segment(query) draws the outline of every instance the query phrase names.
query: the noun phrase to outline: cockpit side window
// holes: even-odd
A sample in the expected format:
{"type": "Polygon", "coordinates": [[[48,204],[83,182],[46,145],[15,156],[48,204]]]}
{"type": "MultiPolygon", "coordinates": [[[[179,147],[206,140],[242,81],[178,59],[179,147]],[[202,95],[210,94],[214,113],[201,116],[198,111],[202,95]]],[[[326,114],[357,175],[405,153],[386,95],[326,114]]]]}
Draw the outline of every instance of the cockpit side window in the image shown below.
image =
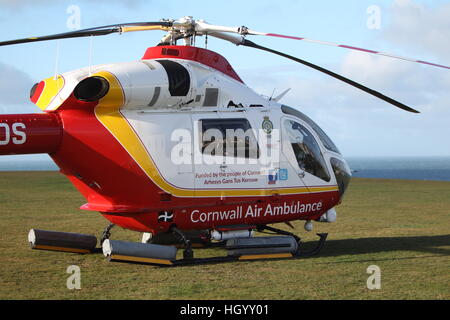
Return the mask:
{"type": "Polygon", "coordinates": [[[311,132],[302,125],[292,120],[286,120],[284,123],[287,135],[288,138],[291,144],[297,161],[300,168],[301,169],[323,180],[329,182],[331,178],[326,166],[325,161],[321,152],[318,144],[311,132]]]}

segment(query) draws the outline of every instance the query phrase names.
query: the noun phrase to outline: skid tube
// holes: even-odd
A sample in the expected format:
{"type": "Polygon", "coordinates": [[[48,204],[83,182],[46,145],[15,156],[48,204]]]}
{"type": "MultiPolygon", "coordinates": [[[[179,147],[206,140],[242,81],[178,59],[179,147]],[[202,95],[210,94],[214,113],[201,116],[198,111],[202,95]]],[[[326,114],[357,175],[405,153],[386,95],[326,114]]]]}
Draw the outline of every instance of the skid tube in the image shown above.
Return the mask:
{"type": "MultiPolygon", "coordinates": [[[[272,250],[275,248],[286,248],[287,244],[274,244],[266,245],[262,244],[246,245],[244,247],[228,245],[222,246],[230,252],[237,249],[252,250],[260,251],[256,253],[222,256],[217,257],[193,258],[195,257],[179,259],[161,259],[134,257],[111,254],[106,258],[110,261],[131,263],[134,264],[144,264],[162,267],[171,267],[186,266],[210,264],[216,264],[228,262],[249,261],[274,260],[289,259],[297,259],[310,257],[318,254],[322,249],[327,238],[328,233],[318,233],[319,239],[317,244],[312,250],[303,252],[300,248],[300,244],[299,241],[297,249],[294,253],[288,252],[283,252],[275,253],[271,252],[263,253],[261,251],[268,250],[272,250]]],[[[282,237],[274,237],[278,239],[282,237]]],[[[264,237],[258,237],[262,239],[264,237]]]]}
{"type": "Polygon", "coordinates": [[[163,245],[129,242],[125,241],[109,240],[111,225],[109,225],[102,236],[100,249],[95,247],[96,240],[94,236],[78,234],[63,233],[52,231],[36,230],[32,229],[29,234],[33,233],[33,242],[31,248],[36,249],[60,251],[78,253],[102,253],[109,261],[151,265],[163,267],[168,267],[223,263],[228,262],[266,260],[294,259],[310,257],[318,254],[323,247],[327,237],[328,233],[318,233],[319,241],[313,250],[302,252],[301,247],[301,242],[299,237],[289,232],[267,226],[258,226],[257,231],[264,233],[275,234],[279,236],[246,238],[235,238],[217,243],[212,243],[204,248],[220,247],[227,250],[229,255],[216,257],[194,258],[192,247],[181,230],[176,229],[172,230],[184,243],[183,259],[176,259],[177,247],[170,245],[163,245]],[[89,247],[84,243],[89,242],[89,247]]]}
{"type": "Polygon", "coordinates": [[[210,264],[230,262],[245,261],[277,260],[288,259],[297,259],[311,257],[318,254],[324,246],[328,233],[318,233],[319,239],[317,244],[315,248],[311,250],[306,252],[302,252],[299,250],[294,254],[286,253],[262,254],[248,255],[232,256],[218,257],[204,258],[182,259],[177,260],[173,261],[173,266],[182,266],[193,265],[210,264]]]}

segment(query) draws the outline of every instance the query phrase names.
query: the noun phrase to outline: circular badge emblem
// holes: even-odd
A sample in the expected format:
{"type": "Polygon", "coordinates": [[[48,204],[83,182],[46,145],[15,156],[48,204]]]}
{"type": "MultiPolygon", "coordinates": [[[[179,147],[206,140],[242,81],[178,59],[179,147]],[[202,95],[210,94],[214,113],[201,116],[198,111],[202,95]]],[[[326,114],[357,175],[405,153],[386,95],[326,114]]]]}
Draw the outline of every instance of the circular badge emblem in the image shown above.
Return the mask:
{"type": "Polygon", "coordinates": [[[264,119],[262,123],[262,127],[263,131],[267,134],[270,134],[272,132],[273,128],[273,124],[269,119],[269,117],[264,117],[264,119]]]}

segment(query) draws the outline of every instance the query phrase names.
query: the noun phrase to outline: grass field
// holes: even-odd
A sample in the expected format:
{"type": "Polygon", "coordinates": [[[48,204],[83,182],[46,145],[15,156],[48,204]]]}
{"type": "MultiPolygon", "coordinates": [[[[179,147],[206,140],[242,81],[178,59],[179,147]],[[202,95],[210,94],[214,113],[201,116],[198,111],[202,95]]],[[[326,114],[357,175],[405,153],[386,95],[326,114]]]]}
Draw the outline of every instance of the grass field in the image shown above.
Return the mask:
{"type": "MultiPolygon", "coordinates": [[[[32,250],[28,246],[27,235],[30,228],[86,233],[99,235],[108,222],[98,214],[77,209],[85,201],[63,176],[56,172],[0,172],[0,299],[450,299],[450,182],[433,182],[367,179],[354,179],[343,204],[337,208],[338,220],[333,224],[315,223],[315,232],[329,232],[329,237],[321,254],[313,258],[289,260],[246,262],[173,268],[168,268],[107,262],[101,255],[81,255],[32,250]],[[70,290],[66,288],[67,268],[70,264],[81,267],[81,290],[70,290]],[[366,288],[367,268],[372,264],[381,268],[381,290],[370,290],[366,288]]],[[[142,235],[121,229],[113,229],[113,239],[139,241],[142,235]]],[[[303,223],[297,222],[295,231],[310,245],[316,238],[315,234],[303,232],[303,223]]],[[[196,256],[208,256],[222,254],[214,249],[198,251],[196,256]]]]}

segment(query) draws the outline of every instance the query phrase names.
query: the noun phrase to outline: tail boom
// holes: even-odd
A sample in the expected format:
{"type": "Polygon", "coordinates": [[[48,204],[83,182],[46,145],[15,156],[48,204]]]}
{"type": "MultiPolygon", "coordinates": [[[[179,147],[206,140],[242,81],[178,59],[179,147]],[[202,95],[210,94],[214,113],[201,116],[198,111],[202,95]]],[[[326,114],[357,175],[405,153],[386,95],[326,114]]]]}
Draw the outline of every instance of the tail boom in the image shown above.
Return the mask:
{"type": "Polygon", "coordinates": [[[63,129],[60,119],[56,114],[50,113],[45,113],[41,114],[37,113],[35,114],[22,114],[0,115],[0,155],[30,154],[45,153],[51,154],[57,150],[62,139],[63,129]]]}

